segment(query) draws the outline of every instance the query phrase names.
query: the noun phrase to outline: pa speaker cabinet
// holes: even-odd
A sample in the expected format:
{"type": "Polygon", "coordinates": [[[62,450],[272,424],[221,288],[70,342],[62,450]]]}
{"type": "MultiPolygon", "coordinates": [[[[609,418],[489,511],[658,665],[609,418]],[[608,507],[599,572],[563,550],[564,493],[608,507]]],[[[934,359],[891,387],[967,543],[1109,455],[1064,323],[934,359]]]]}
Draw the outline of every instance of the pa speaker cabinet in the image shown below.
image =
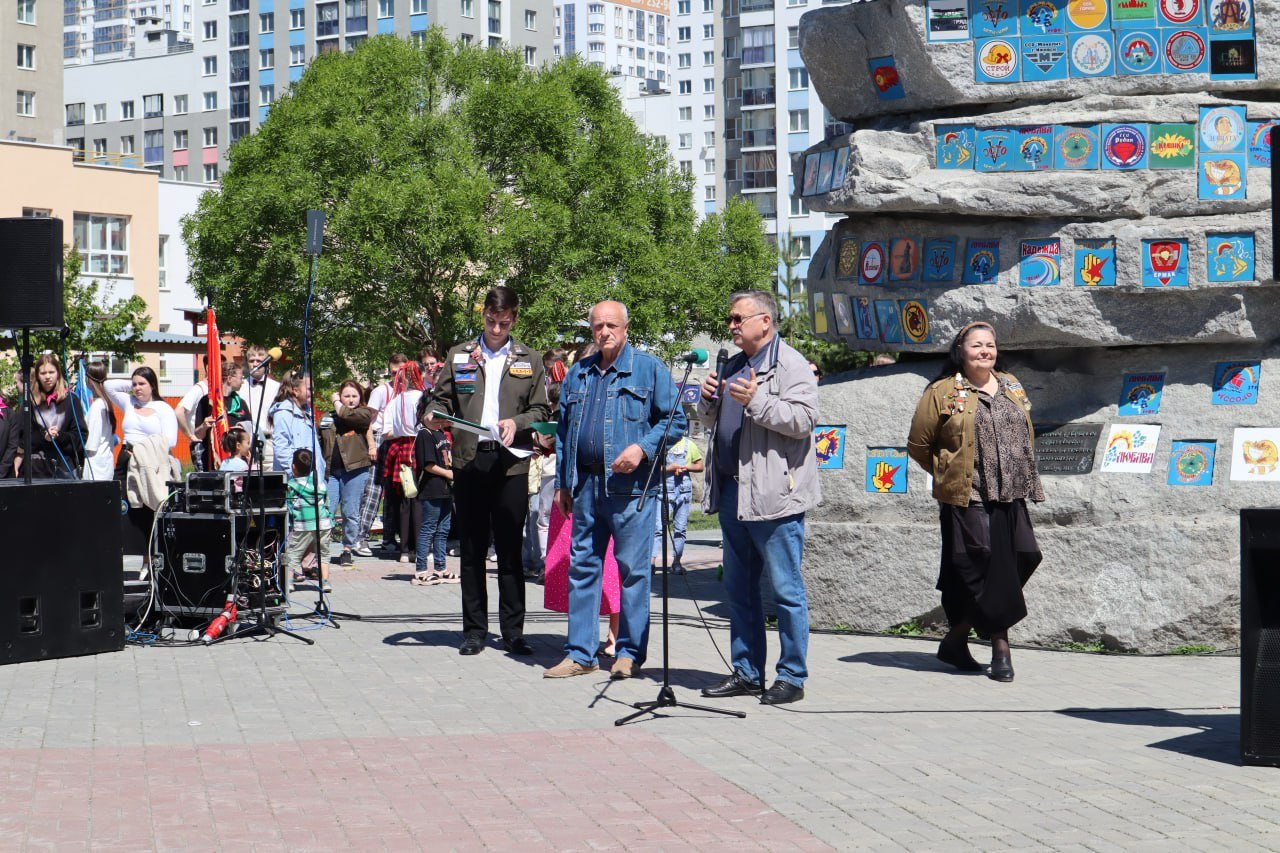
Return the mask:
{"type": "Polygon", "coordinates": [[[1241,625],[1240,640],[1241,702],[1241,750],[1242,764],[1280,766],[1280,509],[1241,509],[1241,625]]]}
{"type": "Polygon", "coordinates": [[[44,481],[26,485],[18,481],[0,481],[0,538],[7,552],[0,571],[0,663],[11,663],[122,650],[124,643],[122,548],[119,519],[121,494],[115,481],[44,481]]]}
{"type": "Polygon", "coordinates": [[[63,278],[63,223],[60,218],[0,218],[0,328],[21,329],[60,329],[64,323],[63,278]]]}

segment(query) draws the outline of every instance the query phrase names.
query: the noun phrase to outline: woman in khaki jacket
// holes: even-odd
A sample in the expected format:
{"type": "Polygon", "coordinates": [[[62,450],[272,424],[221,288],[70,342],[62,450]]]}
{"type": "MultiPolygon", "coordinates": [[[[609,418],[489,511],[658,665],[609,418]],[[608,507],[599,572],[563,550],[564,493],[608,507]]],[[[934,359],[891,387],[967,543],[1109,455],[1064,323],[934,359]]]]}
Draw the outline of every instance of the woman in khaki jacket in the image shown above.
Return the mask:
{"type": "Polygon", "coordinates": [[[360,502],[371,473],[376,452],[370,428],[374,413],[367,404],[367,395],[363,385],[352,379],[347,379],[333,397],[333,412],[321,422],[320,431],[321,450],[328,476],[327,489],[331,516],[335,518],[340,503],[344,520],[342,541],[343,551],[336,564],[350,567],[353,563],[352,551],[358,543],[360,527],[360,502]]]}
{"type": "Polygon", "coordinates": [[[982,670],[969,652],[967,638],[971,628],[992,641],[992,662],[988,677],[1005,683],[1014,680],[1007,630],[1027,615],[1022,588],[1042,559],[1024,502],[1045,500],[1035,463],[1034,434],[1029,413],[1032,405],[1014,375],[1000,371],[994,329],[989,323],[977,322],[962,328],[952,344],[944,373],[925,390],[913,418],[908,443],[909,455],[934,477],[933,494],[940,504],[942,555],[938,584],[950,628],[939,648],[937,658],[964,671],[982,670]]]}

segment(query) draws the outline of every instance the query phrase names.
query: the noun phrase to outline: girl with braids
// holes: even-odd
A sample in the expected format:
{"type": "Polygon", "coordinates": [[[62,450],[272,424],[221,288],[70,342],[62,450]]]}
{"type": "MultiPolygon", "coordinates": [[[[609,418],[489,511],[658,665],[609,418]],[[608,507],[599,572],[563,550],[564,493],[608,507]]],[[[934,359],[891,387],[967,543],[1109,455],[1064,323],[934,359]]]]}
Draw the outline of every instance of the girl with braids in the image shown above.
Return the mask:
{"type": "Polygon", "coordinates": [[[992,641],[992,661],[988,676],[995,681],[1010,682],[1014,678],[1007,630],[1028,614],[1022,589],[1042,559],[1026,507],[1026,500],[1044,501],[1044,494],[1036,467],[1030,401],[1017,378],[1001,370],[993,326],[979,321],[962,328],[952,343],[944,373],[925,390],[913,418],[908,441],[908,454],[934,478],[933,495],[939,503],[942,539],[940,575],[937,586],[951,628],[938,649],[937,658],[963,671],[982,671],[969,652],[967,640],[971,627],[992,641]]]}

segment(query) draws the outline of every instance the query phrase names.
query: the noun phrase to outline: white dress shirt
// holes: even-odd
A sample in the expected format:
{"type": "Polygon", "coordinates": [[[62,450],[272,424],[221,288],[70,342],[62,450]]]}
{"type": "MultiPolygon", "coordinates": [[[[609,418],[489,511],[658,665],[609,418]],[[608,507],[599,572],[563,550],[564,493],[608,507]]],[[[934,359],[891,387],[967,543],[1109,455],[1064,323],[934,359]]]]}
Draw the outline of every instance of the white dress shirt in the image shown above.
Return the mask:
{"type": "Polygon", "coordinates": [[[501,379],[505,368],[505,364],[511,348],[511,338],[507,339],[506,343],[496,351],[489,350],[482,334],[479,345],[484,361],[486,383],[484,401],[480,423],[481,426],[495,426],[500,419],[499,391],[501,379]]]}

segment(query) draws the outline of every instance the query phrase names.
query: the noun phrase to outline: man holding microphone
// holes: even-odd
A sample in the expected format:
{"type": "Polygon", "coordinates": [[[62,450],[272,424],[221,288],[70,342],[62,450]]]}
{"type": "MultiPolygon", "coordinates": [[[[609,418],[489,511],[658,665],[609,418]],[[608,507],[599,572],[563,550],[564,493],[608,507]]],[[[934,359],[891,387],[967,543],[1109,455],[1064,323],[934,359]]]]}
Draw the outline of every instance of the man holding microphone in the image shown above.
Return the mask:
{"type": "Polygon", "coordinates": [[[806,358],[777,336],[777,306],[772,294],[761,290],[734,293],[727,322],[734,342],[742,351],[727,361],[721,376],[710,374],[702,385],[697,416],[711,430],[703,511],[718,512],[723,535],[724,581],[729,604],[733,675],[701,692],[710,699],[762,693],[766,652],[766,632],[760,589],[761,575],[767,571],[775,593],[780,651],[775,682],[761,697],[765,704],[783,704],[802,700],[807,677],[808,607],[800,569],[804,540],[804,514],[821,500],[812,431],[817,421],[817,380],[806,358]]]}

